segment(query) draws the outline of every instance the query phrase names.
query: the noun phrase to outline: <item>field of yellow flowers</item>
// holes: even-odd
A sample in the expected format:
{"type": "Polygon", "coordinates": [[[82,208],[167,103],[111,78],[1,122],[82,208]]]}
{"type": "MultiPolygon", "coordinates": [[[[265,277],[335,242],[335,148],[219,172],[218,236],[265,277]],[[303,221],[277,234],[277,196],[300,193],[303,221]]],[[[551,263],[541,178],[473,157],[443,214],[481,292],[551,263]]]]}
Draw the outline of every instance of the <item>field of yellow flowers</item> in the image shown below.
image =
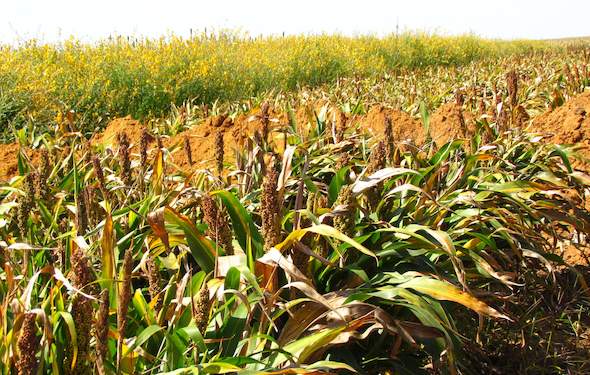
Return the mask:
{"type": "Polygon", "coordinates": [[[528,41],[492,41],[471,36],[449,37],[411,33],[388,37],[300,36],[252,38],[230,32],[213,35],[203,35],[187,39],[171,37],[154,40],[131,40],[124,38],[104,40],[95,44],[85,44],[72,39],[56,46],[32,42],[17,46],[0,46],[0,128],[5,129],[12,125],[19,127],[27,122],[46,123],[54,119],[57,112],[75,111],[83,116],[79,121],[89,130],[104,125],[109,118],[128,114],[141,119],[160,117],[169,111],[171,102],[178,105],[190,100],[200,103],[226,102],[258,96],[269,91],[282,91],[334,82],[338,77],[370,77],[401,69],[435,66],[458,66],[483,58],[521,55],[534,51],[544,51],[557,48],[549,43],[528,41]]]}

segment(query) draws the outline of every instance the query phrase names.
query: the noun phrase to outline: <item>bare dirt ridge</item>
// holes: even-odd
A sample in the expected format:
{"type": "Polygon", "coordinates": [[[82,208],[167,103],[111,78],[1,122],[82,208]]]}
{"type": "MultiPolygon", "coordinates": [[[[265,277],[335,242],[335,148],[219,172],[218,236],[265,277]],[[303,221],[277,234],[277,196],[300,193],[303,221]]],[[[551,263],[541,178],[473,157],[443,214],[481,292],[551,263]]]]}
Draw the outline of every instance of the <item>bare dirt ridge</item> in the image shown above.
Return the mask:
{"type": "MultiPolygon", "coordinates": [[[[224,147],[226,162],[234,158],[234,149],[242,147],[246,139],[262,128],[259,108],[249,113],[239,115],[233,118],[222,115],[208,117],[201,123],[177,135],[163,139],[164,146],[171,148],[176,145],[170,161],[183,170],[211,166],[214,159],[214,150],[215,134],[220,131],[224,136],[224,147]],[[186,137],[191,145],[193,163],[191,166],[182,148],[186,137]]],[[[530,129],[543,134],[549,143],[578,144],[582,145],[581,154],[590,158],[590,93],[584,93],[570,99],[561,107],[537,116],[533,121],[530,129]]],[[[365,115],[355,116],[342,115],[335,106],[328,109],[328,121],[335,121],[338,127],[344,120],[347,126],[356,126],[376,136],[383,134],[386,116],[392,120],[394,139],[421,144],[426,140],[425,130],[421,121],[402,111],[380,105],[371,107],[365,115]]],[[[475,129],[474,116],[470,111],[464,111],[455,103],[447,103],[438,108],[430,117],[430,133],[435,143],[442,144],[454,139],[467,138],[475,129]]],[[[94,133],[89,142],[94,147],[102,148],[111,147],[116,144],[117,133],[125,132],[129,138],[133,152],[137,152],[142,133],[147,129],[145,125],[129,116],[112,120],[103,132],[94,133]]],[[[17,157],[20,146],[16,143],[0,145],[0,181],[6,181],[18,174],[17,157]]],[[[287,113],[270,109],[269,113],[271,133],[271,137],[283,137],[277,130],[289,124],[287,113]]],[[[313,106],[298,108],[295,112],[295,119],[298,126],[305,127],[313,121],[313,110],[317,111],[327,103],[317,103],[313,106]]],[[[23,153],[35,164],[37,152],[26,148],[23,153]]],[[[590,170],[587,166],[577,162],[576,166],[585,170],[590,170]]]]}
{"type": "Polygon", "coordinates": [[[91,137],[90,142],[92,146],[97,146],[110,147],[116,144],[117,140],[117,135],[122,132],[125,132],[129,138],[131,145],[132,151],[136,151],[139,146],[139,141],[143,132],[148,128],[139,121],[134,119],[130,116],[120,118],[116,118],[110,122],[103,132],[96,133],[91,137]]]}
{"type": "MultiPolygon", "coordinates": [[[[581,147],[579,152],[583,158],[590,158],[590,92],[585,92],[570,99],[563,105],[553,110],[548,111],[536,117],[533,121],[530,129],[545,136],[546,141],[551,143],[572,145],[578,143],[581,147]]],[[[585,171],[590,171],[590,163],[579,161],[575,161],[574,166],[585,171]]]]}

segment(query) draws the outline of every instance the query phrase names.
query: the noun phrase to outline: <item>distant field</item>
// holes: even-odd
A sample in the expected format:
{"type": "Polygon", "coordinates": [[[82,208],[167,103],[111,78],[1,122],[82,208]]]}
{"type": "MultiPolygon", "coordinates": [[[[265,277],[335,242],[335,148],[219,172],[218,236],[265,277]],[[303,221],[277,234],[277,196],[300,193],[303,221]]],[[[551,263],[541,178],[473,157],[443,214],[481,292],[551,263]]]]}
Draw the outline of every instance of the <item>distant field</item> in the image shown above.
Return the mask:
{"type": "Polygon", "coordinates": [[[568,37],[566,38],[550,39],[546,41],[561,42],[581,42],[583,43],[590,42],[590,36],[580,36],[578,37],[568,37]]]}
{"type": "Polygon", "coordinates": [[[351,38],[342,36],[301,36],[258,38],[254,39],[225,34],[212,37],[204,35],[187,40],[175,37],[157,40],[131,41],[127,39],[105,40],[96,44],[84,44],[74,40],[58,45],[44,45],[32,42],[16,47],[0,46],[0,127],[6,131],[11,124],[18,126],[32,119],[38,124],[46,124],[53,119],[58,111],[74,110],[84,115],[80,120],[84,127],[90,129],[103,126],[109,118],[128,114],[141,119],[160,117],[169,111],[171,103],[179,105],[191,98],[200,103],[224,102],[252,97],[271,90],[293,90],[300,86],[314,86],[332,82],[339,77],[374,76],[397,69],[433,66],[461,65],[479,59],[521,54],[559,48],[555,44],[539,41],[501,41],[485,40],[472,36],[446,37],[413,33],[381,38],[364,36],[351,38]]]}

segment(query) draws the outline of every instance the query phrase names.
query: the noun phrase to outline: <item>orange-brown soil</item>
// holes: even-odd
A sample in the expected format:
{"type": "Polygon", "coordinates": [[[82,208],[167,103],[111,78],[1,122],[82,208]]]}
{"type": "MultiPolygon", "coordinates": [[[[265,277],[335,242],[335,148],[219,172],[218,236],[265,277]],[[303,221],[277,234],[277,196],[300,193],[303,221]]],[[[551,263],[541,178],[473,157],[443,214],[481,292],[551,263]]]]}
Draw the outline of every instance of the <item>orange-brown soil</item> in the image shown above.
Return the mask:
{"type": "MultiPolygon", "coordinates": [[[[260,132],[263,127],[260,111],[257,110],[248,114],[238,115],[235,119],[221,115],[207,118],[203,123],[176,135],[165,141],[164,145],[168,148],[172,148],[172,163],[183,171],[187,172],[194,168],[201,168],[210,166],[214,163],[216,134],[219,132],[223,134],[224,146],[224,161],[228,162],[235,159],[235,150],[242,150],[248,137],[252,137],[256,130],[260,132]],[[193,164],[190,165],[187,154],[184,149],[185,138],[189,139],[193,164]]],[[[287,118],[285,114],[280,114],[269,111],[269,139],[281,136],[276,130],[287,124],[287,118]]]]}
{"type": "Polygon", "coordinates": [[[475,133],[475,126],[473,116],[470,112],[464,111],[457,103],[448,103],[443,105],[433,113],[430,119],[430,133],[433,140],[436,144],[440,146],[454,139],[461,139],[470,137],[470,135],[475,133]]]}
{"type": "MultiPolygon", "coordinates": [[[[9,180],[18,174],[18,156],[20,148],[19,143],[11,143],[9,144],[1,145],[0,150],[0,182],[9,180]]],[[[29,159],[33,165],[38,165],[39,151],[27,148],[23,150],[23,156],[29,159]]]]}
{"type": "Polygon", "coordinates": [[[399,141],[405,141],[409,140],[413,143],[420,144],[425,141],[425,133],[424,128],[421,122],[413,118],[406,113],[398,110],[389,109],[382,106],[376,106],[371,108],[365,117],[360,121],[362,127],[378,136],[384,133],[386,117],[390,118],[392,123],[394,140],[399,141]]]}
{"type": "Polygon", "coordinates": [[[5,144],[0,147],[0,180],[8,180],[13,176],[17,174],[18,170],[17,161],[17,156],[19,151],[19,147],[18,143],[11,143],[9,144],[5,144]]]}
{"type": "MultiPolygon", "coordinates": [[[[590,92],[585,92],[568,100],[564,105],[553,110],[540,115],[533,120],[531,130],[538,132],[544,135],[549,143],[564,144],[578,144],[582,147],[579,152],[581,159],[590,158],[590,92]]],[[[574,166],[585,171],[590,171],[590,163],[583,160],[577,160],[574,164],[574,166]]]]}
{"type": "Polygon", "coordinates": [[[130,116],[126,116],[126,117],[114,119],[107,126],[103,132],[94,134],[90,140],[92,146],[97,147],[111,147],[117,143],[117,135],[122,132],[125,132],[129,138],[130,146],[131,144],[132,151],[136,151],[139,146],[141,135],[147,127],[130,116]]]}
{"type": "Polygon", "coordinates": [[[561,254],[565,262],[571,265],[581,265],[586,267],[590,266],[590,248],[586,245],[578,245],[568,244],[563,246],[561,254]]]}

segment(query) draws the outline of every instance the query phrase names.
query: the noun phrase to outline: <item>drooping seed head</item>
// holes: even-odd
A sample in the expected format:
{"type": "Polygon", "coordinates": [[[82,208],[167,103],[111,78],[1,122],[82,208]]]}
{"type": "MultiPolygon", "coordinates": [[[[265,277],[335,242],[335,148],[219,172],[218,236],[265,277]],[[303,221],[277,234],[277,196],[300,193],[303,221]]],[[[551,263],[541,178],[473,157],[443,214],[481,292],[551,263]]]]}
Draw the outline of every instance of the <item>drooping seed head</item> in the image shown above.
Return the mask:
{"type": "Polygon", "coordinates": [[[209,291],[206,281],[201,288],[199,292],[195,303],[194,310],[194,314],[193,318],[197,327],[202,335],[204,335],[206,331],[208,324],[210,307],[211,307],[209,291]]]}
{"type": "Polygon", "coordinates": [[[19,358],[16,365],[17,369],[19,375],[31,375],[36,374],[37,364],[36,354],[39,348],[39,343],[40,341],[36,334],[37,329],[36,326],[36,313],[29,312],[25,314],[24,319],[17,342],[17,346],[19,351],[19,358]]]}

